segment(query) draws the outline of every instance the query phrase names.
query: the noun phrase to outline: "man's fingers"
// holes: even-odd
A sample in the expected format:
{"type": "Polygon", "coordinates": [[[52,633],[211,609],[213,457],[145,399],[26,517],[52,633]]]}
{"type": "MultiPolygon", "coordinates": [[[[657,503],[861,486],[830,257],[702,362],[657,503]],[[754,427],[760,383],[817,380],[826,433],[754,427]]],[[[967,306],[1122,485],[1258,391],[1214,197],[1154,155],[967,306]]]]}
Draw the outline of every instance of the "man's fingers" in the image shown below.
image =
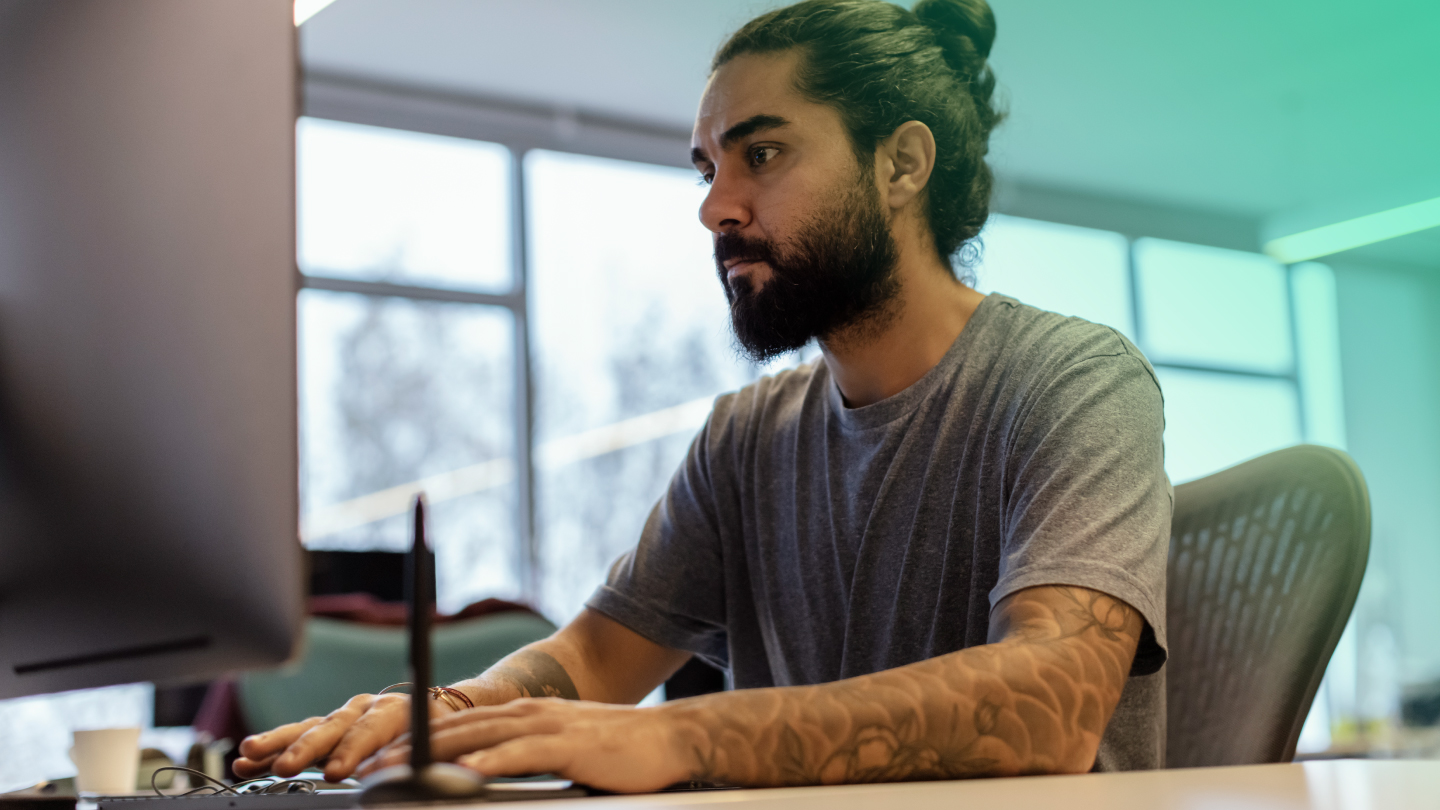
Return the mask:
{"type": "Polygon", "coordinates": [[[325,719],[321,717],[313,717],[305,720],[280,726],[270,731],[249,736],[243,739],[239,747],[242,756],[253,761],[272,759],[307,731],[325,719]]]}
{"type": "Polygon", "coordinates": [[[280,755],[276,754],[257,760],[244,757],[238,758],[233,763],[232,768],[236,775],[243,779],[258,777],[268,772],[274,760],[280,755]]]}
{"type": "Polygon", "coordinates": [[[516,738],[534,735],[547,735],[559,733],[563,725],[558,718],[542,714],[527,717],[501,718],[476,722],[432,734],[431,748],[435,758],[442,761],[452,760],[463,754],[492,747],[516,738]]]}
{"type": "Polygon", "coordinates": [[[559,699],[541,698],[539,699],[521,699],[493,706],[482,706],[450,713],[432,720],[432,732],[437,732],[479,721],[507,717],[520,717],[532,715],[542,712],[548,707],[551,701],[564,702],[559,699]]]}
{"type": "MultiPolygon", "coordinates": [[[[525,712],[523,717],[503,717],[492,719],[472,716],[468,723],[439,731],[432,730],[431,744],[433,757],[438,761],[449,761],[463,754],[493,746],[519,737],[557,734],[564,726],[559,718],[541,713],[525,712]]],[[[364,768],[367,773],[407,762],[410,755],[410,745],[398,741],[386,749],[364,768]]]]}
{"type": "Polygon", "coordinates": [[[490,748],[463,756],[456,760],[458,764],[472,769],[487,777],[518,776],[552,773],[568,778],[571,764],[572,747],[558,733],[539,736],[530,736],[508,741],[490,748]]]}
{"type": "Polygon", "coordinates": [[[351,726],[369,707],[374,699],[374,695],[361,695],[355,697],[305,732],[272,763],[271,769],[277,776],[292,777],[317,760],[329,754],[351,726]]]}
{"type": "Polygon", "coordinates": [[[365,763],[359,771],[358,776],[367,776],[372,773],[394,765],[408,763],[410,754],[410,745],[401,743],[399,744],[392,744],[383,748],[369,761],[365,763]]]}
{"type": "Polygon", "coordinates": [[[409,699],[400,695],[386,695],[378,697],[367,711],[347,730],[331,752],[325,770],[327,780],[334,782],[349,776],[363,760],[407,730],[409,719],[409,699]]]}

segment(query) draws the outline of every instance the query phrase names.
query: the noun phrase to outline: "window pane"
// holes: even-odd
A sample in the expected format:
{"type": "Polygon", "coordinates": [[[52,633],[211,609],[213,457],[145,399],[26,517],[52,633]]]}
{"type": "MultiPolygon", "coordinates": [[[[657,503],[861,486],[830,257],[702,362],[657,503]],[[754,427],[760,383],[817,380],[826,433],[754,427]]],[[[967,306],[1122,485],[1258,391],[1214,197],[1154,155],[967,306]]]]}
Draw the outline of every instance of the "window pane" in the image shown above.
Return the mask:
{"type": "MultiPolygon", "coordinates": [[[[39,781],[74,777],[76,770],[67,753],[72,744],[72,732],[77,729],[148,726],[153,716],[153,687],[149,684],[124,685],[32,696],[0,701],[0,793],[34,785],[39,781]]],[[[142,745],[154,743],[142,739],[142,745]]]]}
{"type": "Polygon", "coordinates": [[[409,504],[415,492],[424,490],[431,505],[431,538],[437,557],[437,598],[442,610],[454,611],[484,596],[516,596],[519,592],[516,563],[513,377],[513,319],[507,309],[470,305],[426,302],[307,290],[300,297],[302,535],[308,548],[404,551],[410,541],[409,504]]]}
{"type": "Polygon", "coordinates": [[[1299,354],[1298,372],[1306,418],[1306,440],[1344,449],[1346,441],[1338,323],[1338,305],[1334,274],[1328,266],[1312,262],[1291,267],[1291,287],[1296,318],[1297,349],[1299,354]]]}
{"type": "Polygon", "coordinates": [[[1289,309],[1284,267],[1259,254],[1152,239],[1139,239],[1135,245],[1143,338],[1143,348],[1152,361],[1207,365],[1283,374],[1291,372],[1293,361],[1289,309]]]}
{"type": "Polygon", "coordinates": [[[1166,425],[1164,436],[1167,472],[1174,483],[1195,479],[1254,456],[1299,443],[1301,439],[1296,388],[1290,381],[1230,374],[1160,368],[1157,372],[1163,393],[1166,425]]]}
{"type": "Polygon", "coordinates": [[[696,215],[705,190],[695,184],[694,172],[552,152],[531,152],[525,162],[531,231],[531,304],[536,371],[537,525],[544,578],[542,602],[555,619],[575,614],[617,555],[634,544],[651,507],[664,489],[716,395],[749,382],[754,371],[732,351],[726,302],[713,264],[711,241],[696,215]]]}
{"type": "Polygon", "coordinates": [[[297,127],[299,235],[299,263],[305,273],[475,290],[505,291],[511,286],[509,194],[509,150],[495,144],[303,117],[297,127]]]}
{"type": "Polygon", "coordinates": [[[978,290],[985,293],[1000,292],[1037,307],[1111,326],[1135,341],[1128,264],[1128,242],[1121,234],[1001,215],[992,215],[982,235],[983,263],[976,269],[978,290]]]}

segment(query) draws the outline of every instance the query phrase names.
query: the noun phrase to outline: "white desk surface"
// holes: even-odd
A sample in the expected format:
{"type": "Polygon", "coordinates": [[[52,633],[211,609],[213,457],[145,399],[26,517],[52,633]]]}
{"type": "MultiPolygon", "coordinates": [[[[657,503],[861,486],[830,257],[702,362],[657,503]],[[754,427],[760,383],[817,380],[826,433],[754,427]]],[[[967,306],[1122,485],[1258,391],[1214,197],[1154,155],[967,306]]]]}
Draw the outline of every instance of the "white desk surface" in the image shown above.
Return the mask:
{"type": "Polygon", "coordinates": [[[533,810],[590,807],[609,810],[703,807],[792,810],[847,810],[873,807],[906,810],[965,810],[972,807],[987,810],[1353,810],[1440,810],[1440,761],[1337,760],[1302,763],[1065,776],[1046,776],[962,781],[680,793],[526,802],[514,806],[533,810]]]}

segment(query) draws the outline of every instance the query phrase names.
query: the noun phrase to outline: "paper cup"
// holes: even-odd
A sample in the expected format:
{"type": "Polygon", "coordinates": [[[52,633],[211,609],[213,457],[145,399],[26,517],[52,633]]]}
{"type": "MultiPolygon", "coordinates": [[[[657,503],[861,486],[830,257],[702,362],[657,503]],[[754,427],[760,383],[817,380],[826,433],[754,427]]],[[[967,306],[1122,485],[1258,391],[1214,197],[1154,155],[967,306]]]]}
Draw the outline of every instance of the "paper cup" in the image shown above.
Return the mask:
{"type": "Polygon", "coordinates": [[[70,758],[77,768],[76,787],[79,792],[106,795],[126,794],[135,792],[139,761],[139,727],[74,731],[70,758]]]}

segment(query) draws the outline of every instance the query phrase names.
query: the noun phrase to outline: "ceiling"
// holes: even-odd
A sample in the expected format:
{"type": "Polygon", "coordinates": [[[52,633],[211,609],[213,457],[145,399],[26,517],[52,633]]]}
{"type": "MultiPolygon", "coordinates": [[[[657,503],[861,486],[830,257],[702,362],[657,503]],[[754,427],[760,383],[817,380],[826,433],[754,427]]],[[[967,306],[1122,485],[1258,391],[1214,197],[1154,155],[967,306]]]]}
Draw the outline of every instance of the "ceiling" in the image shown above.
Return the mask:
{"type": "MultiPolygon", "coordinates": [[[[992,154],[998,173],[1007,181],[1163,206],[1251,218],[1268,238],[1440,195],[1440,3],[1435,0],[1213,0],[1204,4],[1143,0],[992,0],[1000,32],[991,58],[1010,117],[995,134],[992,154]]],[[[339,0],[302,26],[302,51],[306,69],[595,112],[688,130],[712,52],[728,33],[776,0],[339,0]]],[[[1440,228],[1351,253],[1358,259],[1440,268],[1440,228]]]]}

